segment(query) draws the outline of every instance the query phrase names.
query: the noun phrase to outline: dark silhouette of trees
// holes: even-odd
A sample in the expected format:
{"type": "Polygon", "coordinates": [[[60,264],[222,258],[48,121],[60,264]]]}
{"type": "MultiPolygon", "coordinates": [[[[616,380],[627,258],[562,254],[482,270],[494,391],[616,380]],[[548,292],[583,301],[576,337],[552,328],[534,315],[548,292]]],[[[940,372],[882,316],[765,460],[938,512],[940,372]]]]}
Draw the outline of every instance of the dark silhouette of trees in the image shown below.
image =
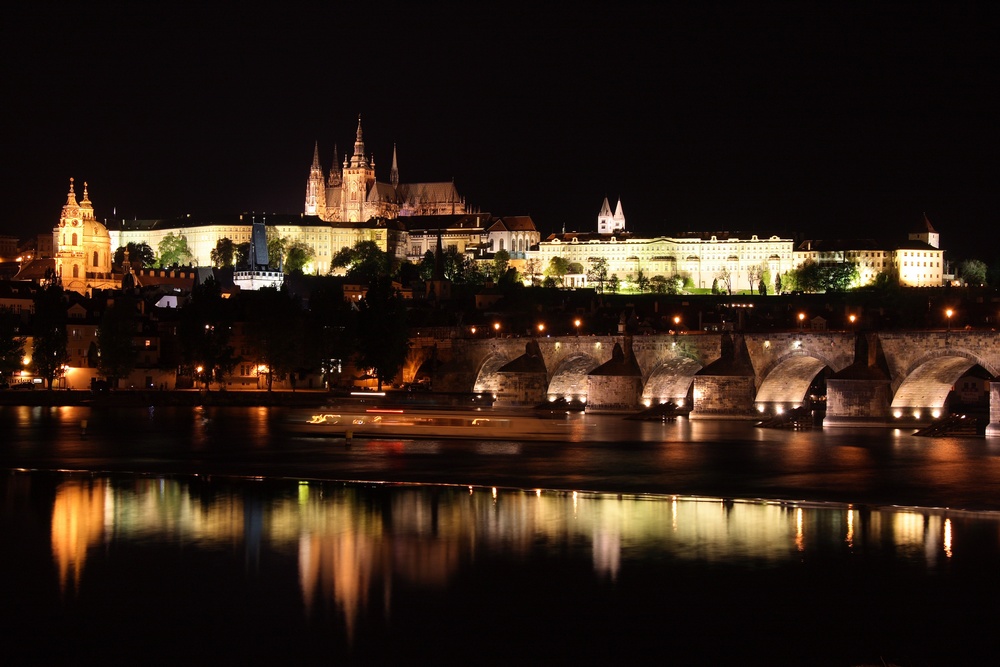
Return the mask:
{"type": "Polygon", "coordinates": [[[135,367],[138,355],[132,340],[137,330],[137,313],[134,300],[124,292],[118,296],[113,304],[106,308],[102,316],[97,332],[97,367],[99,372],[109,383],[112,388],[116,388],[120,379],[127,377],[135,367]]]}
{"type": "Polygon", "coordinates": [[[403,300],[387,276],[380,276],[370,283],[367,294],[359,304],[357,338],[357,364],[360,368],[371,369],[377,379],[379,391],[385,383],[390,383],[403,366],[409,349],[409,334],[406,322],[406,309],[403,300]]]}
{"type": "Polygon", "coordinates": [[[231,343],[233,316],[230,301],[222,298],[221,289],[216,281],[210,279],[192,289],[191,299],[180,310],[180,319],[178,325],[178,335],[183,361],[187,367],[188,372],[204,383],[207,390],[213,381],[222,382],[225,375],[230,373],[238,361],[231,343]]]}
{"type": "Polygon", "coordinates": [[[34,301],[35,312],[33,319],[33,349],[31,357],[31,365],[36,375],[43,378],[48,389],[52,388],[55,378],[61,375],[69,358],[67,346],[68,342],[66,327],[67,315],[67,303],[63,289],[59,281],[54,281],[36,293],[34,301]]]}

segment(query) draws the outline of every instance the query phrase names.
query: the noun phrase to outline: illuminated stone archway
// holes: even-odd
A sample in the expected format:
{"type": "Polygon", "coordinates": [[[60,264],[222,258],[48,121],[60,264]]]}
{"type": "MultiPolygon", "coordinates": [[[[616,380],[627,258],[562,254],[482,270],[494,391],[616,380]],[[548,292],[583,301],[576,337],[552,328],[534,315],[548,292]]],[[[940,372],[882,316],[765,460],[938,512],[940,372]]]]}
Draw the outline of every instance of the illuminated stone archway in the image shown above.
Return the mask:
{"type": "Polygon", "coordinates": [[[568,400],[581,400],[586,401],[588,393],[588,373],[601,364],[599,360],[587,354],[575,353],[567,356],[560,361],[558,366],[552,374],[547,393],[550,398],[564,398],[568,400]]]}
{"type": "Polygon", "coordinates": [[[490,393],[495,396],[499,391],[501,386],[501,376],[497,371],[511,361],[511,358],[497,354],[492,354],[483,361],[473,387],[473,391],[479,393],[490,393]]]}
{"type": "Polygon", "coordinates": [[[756,394],[755,401],[758,410],[762,412],[779,412],[803,405],[810,386],[827,365],[823,360],[808,355],[789,356],[773,367],[764,379],[756,394]]]}
{"type": "Polygon", "coordinates": [[[931,418],[937,418],[945,406],[948,395],[955,384],[967,371],[978,364],[976,360],[960,355],[931,357],[910,371],[894,394],[890,409],[894,416],[921,417],[925,411],[931,418]]]}
{"type": "Polygon", "coordinates": [[[645,383],[642,395],[643,405],[650,406],[672,402],[679,406],[686,406],[687,398],[696,373],[703,368],[701,364],[690,358],[679,357],[667,360],[657,367],[650,375],[645,383]]]}

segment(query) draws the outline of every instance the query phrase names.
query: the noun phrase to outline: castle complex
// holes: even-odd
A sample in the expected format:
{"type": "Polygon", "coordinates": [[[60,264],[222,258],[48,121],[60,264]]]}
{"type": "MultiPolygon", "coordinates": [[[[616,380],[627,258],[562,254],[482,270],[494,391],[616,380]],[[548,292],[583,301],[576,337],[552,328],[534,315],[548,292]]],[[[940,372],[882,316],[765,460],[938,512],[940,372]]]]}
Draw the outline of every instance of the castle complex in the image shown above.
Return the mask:
{"type": "Polygon", "coordinates": [[[808,240],[799,243],[779,236],[721,232],[685,232],[671,236],[638,237],[628,231],[620,198],[613,211],[606,197],[597,215],[596,230],[552,234],[543,240],[529,216],[498,216],[470,211],[452,182],[400,183],[395,146],[388,182],[377,180],[374,157],[366,155],[360,116],[352,155],[338,166],[337,156],[328,174],[321,166],[317,142],[307,176],[303,212],[298,214],[239,214],[122,221],[105,226],[96,219],[85,182],[82,200],[77,200],[72,179],[58,224],[53,230],[51,251],[23,267],[18,279],[61,278],[64,287],[84,294],[94,289],[121,285],[121,271],[116,278],[112,262],[113,250],[131,243],[148,245],[156,252],[168,236],[183,236],[196,266],[212,266],[212,254],[220,240],[228,239],[235,244],[249,243],[254,222],[291,245],[306,246],[313,254],[303,271],[312,274],[328,274],[334,254],[361,241],[371,241],[396,260],[419,263],[427,253],[441,249],[488,262],[498,250],[509,252],[512,266],[531,279],[544,272],[557,257],[575,268],[561,278],[565,287],[589,287],[588,271],[597,259],[606,261],[607,278],[614,276],[625,290],[636,287],[642,277],[686,278],[688,286],[706,290],[724,275],[727,289],[756,291],[760,282],[771,286],[775,277],[811,261],[819,263],[854,263],[862,286],[884,271],[894,271],[904,286],[940,286],[946,273],[938,235],[925,216],[923,227],[898,244],[871,240],[808,240]]]}

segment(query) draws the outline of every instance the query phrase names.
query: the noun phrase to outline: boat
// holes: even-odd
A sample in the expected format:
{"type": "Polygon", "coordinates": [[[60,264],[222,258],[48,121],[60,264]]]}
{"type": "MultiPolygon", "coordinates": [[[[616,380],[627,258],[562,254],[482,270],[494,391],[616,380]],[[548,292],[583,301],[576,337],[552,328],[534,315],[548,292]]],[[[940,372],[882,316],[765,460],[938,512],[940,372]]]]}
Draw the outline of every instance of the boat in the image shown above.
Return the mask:
{"type": "Polygon", "coordinates": [[[303,416],[298,431],[304,434],[350,438],[367,437],[427,438],[433,439],[456,438],[483,440],[551,440],[572,439],[574,431],[579,430],[579,421],[567,418],[547,418],[531,414],[506,413],[489,411],[442,411],[381,407],[360,408],[352,406],[345,409],[320,409],[303,416]]]}

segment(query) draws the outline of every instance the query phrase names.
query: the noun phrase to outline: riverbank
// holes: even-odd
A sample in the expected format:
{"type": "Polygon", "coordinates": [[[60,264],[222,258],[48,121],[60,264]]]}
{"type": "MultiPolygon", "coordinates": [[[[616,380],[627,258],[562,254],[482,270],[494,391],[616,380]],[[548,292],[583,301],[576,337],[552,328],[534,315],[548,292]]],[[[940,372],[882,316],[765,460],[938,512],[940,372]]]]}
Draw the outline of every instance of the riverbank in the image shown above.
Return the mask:
{"type": "Polygon", "coordinates": [[[19,391],[0,391],[0,405],[45,406],[77,406],[81,405],[104,406],[194,406],[201,405],[224,406],[320,406],[336,395],[329,392],[313,390],[287,391],[231,391],[173,390],[96,392],[71,390],[23,390],[19,391]]]}

